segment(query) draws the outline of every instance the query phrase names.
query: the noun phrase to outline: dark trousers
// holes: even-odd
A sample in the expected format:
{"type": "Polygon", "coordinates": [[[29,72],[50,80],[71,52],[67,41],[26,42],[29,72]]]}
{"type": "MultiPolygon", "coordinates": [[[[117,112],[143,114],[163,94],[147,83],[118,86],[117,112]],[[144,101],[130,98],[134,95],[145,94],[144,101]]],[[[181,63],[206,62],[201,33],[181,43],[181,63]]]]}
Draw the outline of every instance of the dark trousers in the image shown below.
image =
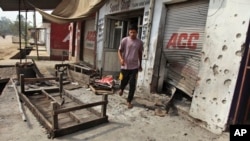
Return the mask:
{"type": "Polygon", "coordinates": [[[138,71],[138,69],[128,70],[121,69],[121,74],[122,72],[123,77],[121,81],[120,87],[121,91],[122,89],[123,91],[129,82],[129,92],[128,96],[127,101],[128,102],[130,103],[133,99],[136,87],[136,83],[138,71]]]}

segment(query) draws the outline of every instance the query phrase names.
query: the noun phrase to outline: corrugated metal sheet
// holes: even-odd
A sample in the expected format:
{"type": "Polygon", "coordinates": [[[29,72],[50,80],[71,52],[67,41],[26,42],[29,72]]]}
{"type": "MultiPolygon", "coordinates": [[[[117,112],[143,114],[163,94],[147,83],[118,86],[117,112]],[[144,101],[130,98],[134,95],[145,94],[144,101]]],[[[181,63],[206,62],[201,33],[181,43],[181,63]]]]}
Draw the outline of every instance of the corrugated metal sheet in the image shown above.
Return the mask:
{"type": "Polygon", "coordinates": [[[205,26],[206,22],[209,0],[200,0],[198,1],[188,2],[177,4],[167,6],[167,11],[165,31],[164,39],[163,43],[164,47],[163,52],[168,62],[167,69],[167,82],[175,86],[186,93],[191,97],[196,84],[198,71],[201,58],[201,52],[203,44],[205,26]]]}

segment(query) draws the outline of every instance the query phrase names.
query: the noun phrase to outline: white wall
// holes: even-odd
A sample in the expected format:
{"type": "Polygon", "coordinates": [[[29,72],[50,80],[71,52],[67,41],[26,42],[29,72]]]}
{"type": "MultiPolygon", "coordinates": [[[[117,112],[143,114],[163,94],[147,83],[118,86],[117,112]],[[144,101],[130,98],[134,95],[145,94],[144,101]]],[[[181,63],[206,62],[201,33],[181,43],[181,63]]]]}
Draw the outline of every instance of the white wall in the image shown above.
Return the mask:
{"type": "Polygon", "coordinates": [[[50,42],[50,37],[51,33],[50,35],[51,31],[51,24],[49,23],[43,23],[42,28],[46,28],[45,33],[45,39],[46,37],[45,42],[46,49],[49,55],[51,54],[50,47],[51,49],[50,42]]]}
{"type": "Polygon", "coordinates": [[[250,13],[250,0],[210,0],[206,28],[206,37],[204,43],[202,54],[202,58],[201,65],[199,73],[199,80],[193,96],[193,98],[190,110],[190,115],[195,118],[199,119],[205,122],[204,127],[213,132],[220,134],[225,128],[227,122],[231,104],[234,92],[238,74],[241,58],[242,60],[242,53],[241,48],[245,41],[249,21],[250,13]]]}

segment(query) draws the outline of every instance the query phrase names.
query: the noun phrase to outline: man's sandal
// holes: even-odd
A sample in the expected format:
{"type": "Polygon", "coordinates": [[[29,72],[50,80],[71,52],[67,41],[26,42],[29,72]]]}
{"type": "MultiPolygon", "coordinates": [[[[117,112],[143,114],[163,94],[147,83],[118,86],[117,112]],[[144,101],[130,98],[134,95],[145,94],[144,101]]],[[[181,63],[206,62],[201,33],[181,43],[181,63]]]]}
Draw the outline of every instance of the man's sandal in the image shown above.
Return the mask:
{"type": "Polygon", "coordinates": [[[133,105],[130,103],[127,104],[129,109],[133,108],[133,105]]]}
{"type": "Polygon", "coordinates": [[[118,94],[121,96],[123,95],[123,91],[121,89],[118,94]]]}

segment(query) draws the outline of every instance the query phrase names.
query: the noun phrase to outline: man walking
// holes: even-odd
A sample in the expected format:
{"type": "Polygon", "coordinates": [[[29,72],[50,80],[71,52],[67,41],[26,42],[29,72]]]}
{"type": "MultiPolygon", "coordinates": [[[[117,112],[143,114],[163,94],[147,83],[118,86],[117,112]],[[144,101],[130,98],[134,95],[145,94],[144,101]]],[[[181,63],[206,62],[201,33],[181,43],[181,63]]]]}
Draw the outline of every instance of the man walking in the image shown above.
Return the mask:
{"type": "Polygon", "coordinates": [[[128,96],[127,101],[128,108],[132,108],[133,106],[131,102],[132,102],[134,95],[136,87],[136,82],[138,71],[142,71],[141,63],[142,59],[143,43],[140,39],[137,38],[137,30],[138,30],[137,26],[132,25],[129,29],[129,36],[125,37],[121,40],[120,45],[118,51],[118,56],[120,61],[121,67],[121,71],[120,73],[121,77],[121,81],[119,95],[122,96],[123,94],[123,92],[128,83],[129,83],[129,92],[128,96]]]}

